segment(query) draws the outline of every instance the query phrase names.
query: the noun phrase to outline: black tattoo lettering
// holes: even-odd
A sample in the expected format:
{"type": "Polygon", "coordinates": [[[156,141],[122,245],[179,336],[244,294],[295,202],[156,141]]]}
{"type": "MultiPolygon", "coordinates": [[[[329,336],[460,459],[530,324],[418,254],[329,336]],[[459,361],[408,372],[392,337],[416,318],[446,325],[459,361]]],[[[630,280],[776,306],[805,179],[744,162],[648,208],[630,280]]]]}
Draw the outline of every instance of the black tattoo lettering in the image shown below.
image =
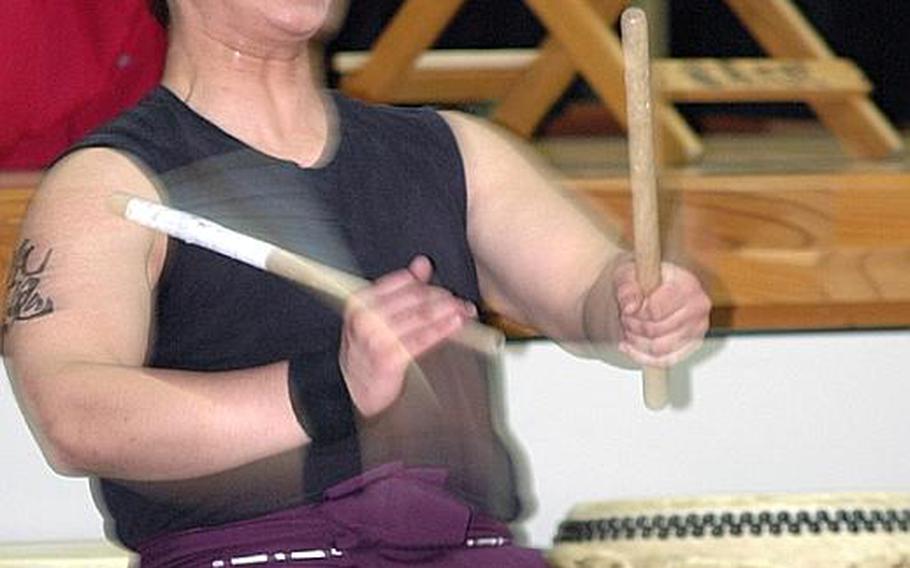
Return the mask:
{"type": "Polygon", "coordinates": [[[52,255],[53,249],[48,249],[40,261],[35,261],[32,256],[37,246],[29,239],[25,239],[18,248],[12,260],[7,285],[7,306],[4,324],[4,330],[17,321],[31,320],[54,312],[54,304],[52,299],[43,295],[39,289],[52,255]]]}

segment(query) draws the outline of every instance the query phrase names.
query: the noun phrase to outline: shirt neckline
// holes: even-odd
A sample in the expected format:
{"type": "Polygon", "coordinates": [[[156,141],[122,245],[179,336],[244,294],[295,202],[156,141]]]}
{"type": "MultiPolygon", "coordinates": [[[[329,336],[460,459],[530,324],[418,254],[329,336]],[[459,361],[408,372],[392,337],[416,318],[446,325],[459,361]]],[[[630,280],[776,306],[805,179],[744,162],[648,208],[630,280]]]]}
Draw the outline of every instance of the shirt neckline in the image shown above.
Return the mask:
{"type": "Polygon", "coordinates": [[[215,131],[235,145],[267,160],[289,166],[299,170],[315,172],[324,171],[335,165],[346,137],[346,132],[343,105],[340,95],[337,91],[331,90],[322,91],[329,117],[329,129],[330,133],[321,155],[310,165],[304,166],[292,160],[278,157],[263,151],[238,138],[196,111],[166,86],[159,84],[155,90],[169,100],[194,120],[215,131]]]}

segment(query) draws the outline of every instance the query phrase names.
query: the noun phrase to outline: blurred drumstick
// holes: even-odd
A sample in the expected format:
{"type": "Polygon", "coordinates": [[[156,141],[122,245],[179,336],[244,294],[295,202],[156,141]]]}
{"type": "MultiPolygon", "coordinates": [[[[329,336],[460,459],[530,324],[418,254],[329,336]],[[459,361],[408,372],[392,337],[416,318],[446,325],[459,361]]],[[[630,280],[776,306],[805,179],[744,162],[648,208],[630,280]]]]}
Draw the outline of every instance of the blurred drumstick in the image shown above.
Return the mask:
{"type": "MultiPolygon", "coordinates": [[[[622,15],[621,25],[625,70],[626,100],[628,120],[628,139],[633,218],[634,246],[637,278],[646,296],[659,286],[661,261],[656,173],[654,146],[653,103],[651,90],[648,21],[643,10],[629,7],[622,15]]],[[[656,410],[664,407],[669,399],[667,369],[645,366],[643,370],[644,402],[649,409],[656,410]]]]}
{"type": "MultiPolygon", "coordinates": [[[[369,285],[369,281],[266,242],[227,228],[205,218],[125,193],[113,193],[110,204],[117,214],[129,220],[191,244],[194,244],[287,279],[324,296],[341,309],[353,293],[369,285]]],[[[490,355],[497,353],[504,341],[502,333],[491,327],[472,321],[466,324],[459,333],[452,337],[453,341],[478,352],[490,355]]]]}

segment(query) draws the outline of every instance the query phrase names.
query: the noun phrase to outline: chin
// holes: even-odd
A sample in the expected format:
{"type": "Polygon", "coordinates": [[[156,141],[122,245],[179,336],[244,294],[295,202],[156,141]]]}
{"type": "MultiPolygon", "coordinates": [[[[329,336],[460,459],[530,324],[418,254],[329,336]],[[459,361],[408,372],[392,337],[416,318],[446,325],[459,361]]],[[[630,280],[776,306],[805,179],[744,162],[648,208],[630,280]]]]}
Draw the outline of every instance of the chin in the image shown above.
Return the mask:
{"type": "Polygon", "coordinates": [[[331,0],[272,0],[261,4],[266,11],[266,15],[274,27],[289,35],[307,38],[314,36],[322,30],[332,18],[333,5],[337,2],[331,0]]]}

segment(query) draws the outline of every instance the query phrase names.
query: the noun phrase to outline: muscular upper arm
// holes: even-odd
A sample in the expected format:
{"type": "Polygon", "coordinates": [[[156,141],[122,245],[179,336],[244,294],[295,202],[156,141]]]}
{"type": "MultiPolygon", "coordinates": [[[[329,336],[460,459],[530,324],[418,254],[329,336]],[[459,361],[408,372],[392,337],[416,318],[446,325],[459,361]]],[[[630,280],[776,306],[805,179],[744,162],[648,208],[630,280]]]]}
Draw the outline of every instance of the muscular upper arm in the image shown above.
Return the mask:
{"type": "Polygon", "coordinates": [[[120,218],[107,204],[112,191],[129,191],[157,201],[157,192],[149,176],[127,156],[108,149],[90,149],[76,152],[64,159],[48,172],[29,206],[10,270],[4,340],[4,355],[9,369],[27,396],[49,387],[39,377],[51,375],[69,363],[101,363],[138,366],[144,360],[149,338],[151,295],[164,250],[163,239],[120,218]]]}
{"type": "Polygon", "coordinates": [[[558,178],[519,141],[489,125],[460,114],[446,113],[445,117],[455,132],[464,159],[468,191],[468,236],[477,263],[481,289],[485,299],[498,311],[519,322],[535,326],[551,337],[570,339],[582,337],[582,309],[585,295],[604,268],[621,250],[608,230],[591,217],[563,191],[558,178]]]}

